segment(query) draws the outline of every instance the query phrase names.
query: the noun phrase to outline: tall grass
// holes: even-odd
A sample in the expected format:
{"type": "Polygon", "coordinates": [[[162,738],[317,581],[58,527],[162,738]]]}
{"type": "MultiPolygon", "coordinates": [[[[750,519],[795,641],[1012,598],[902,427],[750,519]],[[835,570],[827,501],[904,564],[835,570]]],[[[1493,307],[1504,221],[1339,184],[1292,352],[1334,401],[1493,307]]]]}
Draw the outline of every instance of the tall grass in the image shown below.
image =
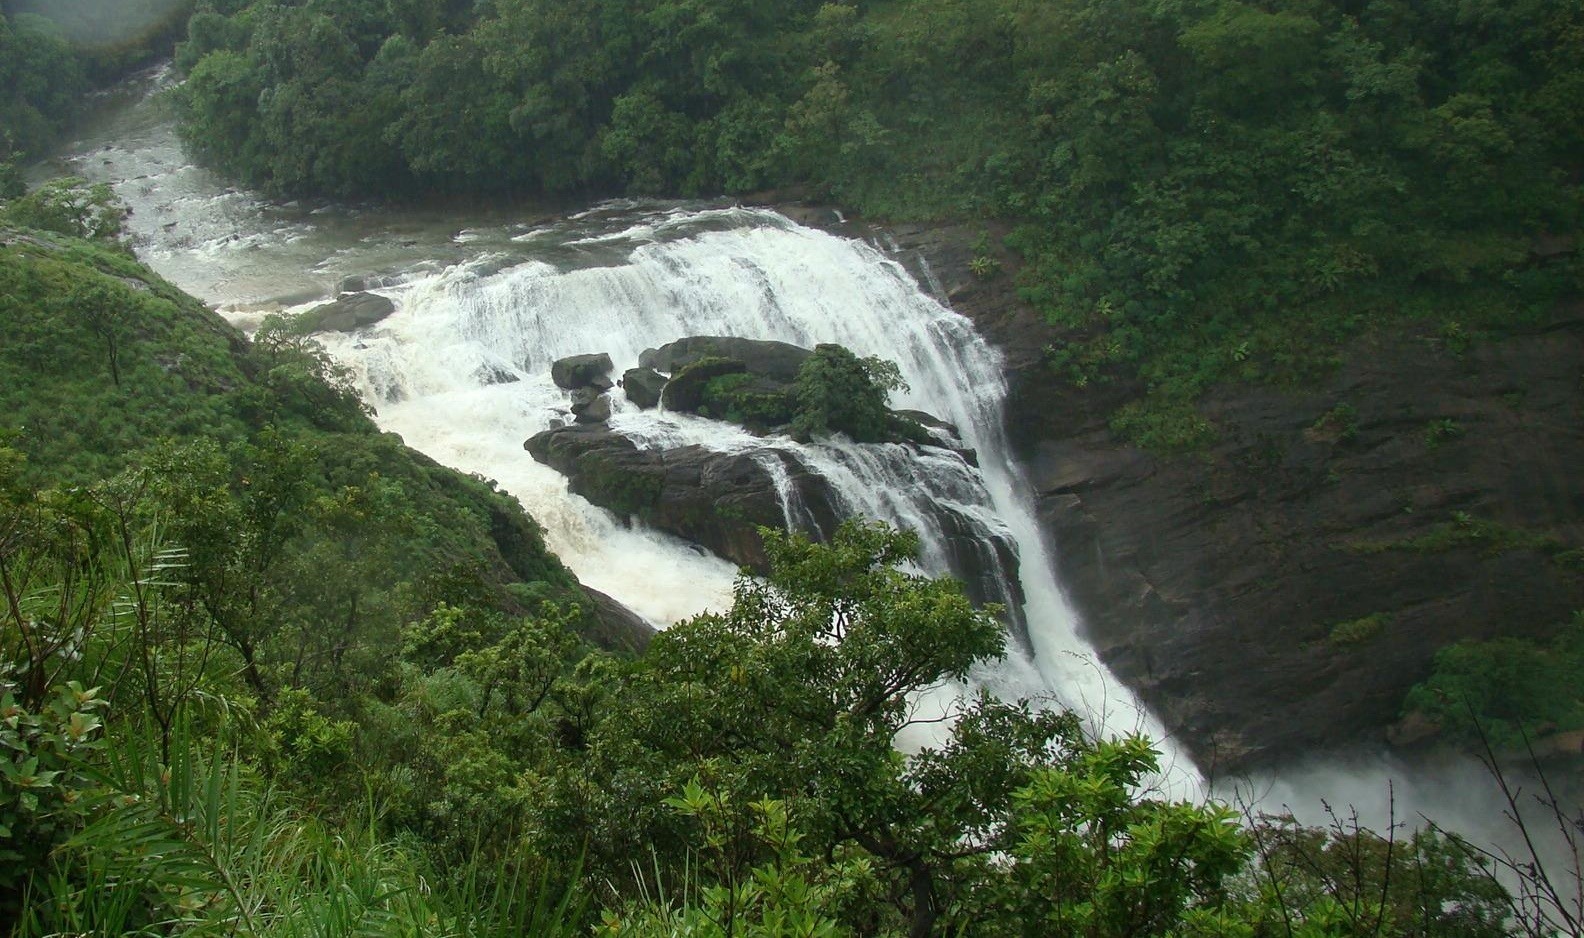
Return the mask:
{"type": "MultiPolygon", "coordinates": [[[[91,821],[54,852],[48,869],[35,871],[13,938],[44,938],[66,934],[232,936],[247,938],[334,938],[420,936],[483,938],[566,935],[582,931],[588,898],[575,887],[558,891],[548,868],[532,875],[533,864],[502,862],[488,869],[470,865],[456,878],[460,885],[436,890],[424,875],[421,858],[381,836],[374,822],[334,825],[307,814],[242,766],[232,753],[183,729],[173,741],[171,763],[158,761],[159,742],[153,733],[130,734],[116,741],[115,754],[97,772],[104,785],[95,797],[91,821]]],[[[578,870],[564,879],[577,884],[578,870]]]]}

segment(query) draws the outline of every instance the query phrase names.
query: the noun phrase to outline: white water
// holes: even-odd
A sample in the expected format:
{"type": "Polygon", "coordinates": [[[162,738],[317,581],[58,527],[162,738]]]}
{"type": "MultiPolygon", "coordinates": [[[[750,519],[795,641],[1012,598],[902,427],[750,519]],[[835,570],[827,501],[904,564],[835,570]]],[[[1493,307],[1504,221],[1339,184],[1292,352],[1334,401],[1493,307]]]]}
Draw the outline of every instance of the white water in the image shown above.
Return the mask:
{"type": "MultiPolygon", "coordinates": [[[[948,551],[934,518],[943,506],[991,537],[1012,542],[1021,557],[1032,656],[1017,651],[977,680],[1007,696],[1050,698],[1101,715],[1100,726],[1110,731],[1133,730],[1141,721],[1136,703],[1085,653],[1072,612],[1051,577],[1051,565],[1002,439],[1001,406],[1005,393],[1000,356],[963,319],[926,296],[900,266],[866,245],[797,226],[774,212],[747,208],[621,207],[516,238],[528,257],[484,256],[381,289],[398,303],[398,312],[363,334],[323,338],[331,353],[351,367],[382,425],[443,462],[499,480],[546,526],[549,543],[581,578],[660,624],[725,600],[734,571],[664,537],[624,529],[605,512],[568,493],[563,478],[524,456],[520,441],[566,417],[568,397],[548,380],[550,363],[566,355],[607,351],[620,371],[636,365],[642,351],[691,334],[781,340],[806,347],[825,341],[896,361],[908,386],[892,403],[935,414],[959,427],[964,442],[985,456],[979,471],[948,450],[762,439],[717,421],[638,410],[616,393],[612,427],[651,447],[697,444],[721,452],[750,451],[782,471],[787,459],[824,475],[849,511],[920,532],[925,570],[946,573],[948,551]]],[[[798,522],[798,505],[787,500],[788,521],[798,522]]]]}
{"type": "MultiPolygon", "coordinates": [[[[1094,715],[1096,730],[1162,732],[1078,639],[1076,618],[1058,587],[1024,484],[1009,461],[1001,423],[1005,389],[1000,357],[965,320],[927,296],[899,265],[868,245],[803,228],[772,212],[728,207],[612,203],[566,219],[525,219],[505,213],[472,213],[463,226],[443,212],[269,203],[187,163],[154,92],[169,79],[155,73],[125,101],[111,102],[89,136],[73,145],[72,170],[111,183],[133,209],[130,221],[138,254],[159,272],[248,329],[270,311],[301,310],[333,292],[343,277],[362,276],[397,304],[396,313],[360,335],[324,335],[327,350],[352,369],[381,426],[442,462],[498,481],[545,527],[547,542],[581,579],[662,626],[729,601],[735,567],[674,538],[633,525],[568,493],[566,479],[530,458],[522,441],[567,416],[568,397],[548,380],[551,361],[571,353],[608,352],[619,370],[635,365],[641,351],[689,335],[727,335],[811,345],[826,341],[896,361],[910,389],[893,396],[893,406],[927,411],[951,423],[980,455],[981,470],[943,449],[764,440],[715,421],[638,411],[615,392],[612,426],[648,446],[698,444],[718,451],[748,451],[777,473],[793,462],[827,477],[847,510],[919,531],[925,570],[944,574],[950,551],[934,520],[942,508],[986,539],[1010,544],[1018,556],[1030,648],[1014,647],[1005,662],[979,671],[972,682],[1000,694],[1068,705],[1094,715]]],[[[784,507],[795,523],[801,510],[789,496],[784,507]]],[[[945,689],[932,703],[951,700],[962,689],[945,689]]]]}

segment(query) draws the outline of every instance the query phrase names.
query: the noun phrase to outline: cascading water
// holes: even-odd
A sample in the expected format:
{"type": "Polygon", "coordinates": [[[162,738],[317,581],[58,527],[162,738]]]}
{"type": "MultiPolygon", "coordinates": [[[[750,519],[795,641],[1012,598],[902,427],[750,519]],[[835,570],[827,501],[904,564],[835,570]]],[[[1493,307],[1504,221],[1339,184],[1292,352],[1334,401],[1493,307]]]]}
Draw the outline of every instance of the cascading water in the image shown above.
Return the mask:
{"type": "Polygon", "coordinates": [[[796,492],[786,481],[792,466],[824,477],[843,510],[919,530],[925,569],[943,573],[969,540],[991,579],[1014,579],[1002,556],[1019,556],[1022,583],[1001,583],[999,596],[1021,604],[1029,643],[974,679],[1002,695],[1057,700],[1094,714],[1104,729],[1160,732],[1077,638],[1074,615],[1062,596],[1023,485],[1009,461],[1001,424],[1004,381],[1000,357],[965,320],[925,295],[902,268],[873,247],[797,226],[775,212],[734,208],[615,204],[538,225],[476,212],[461,232],[446,214],[270,203],[229,187],[184,159],[156,93],[169,77],[151,72],[130,101],[107,109],[96,138],[75,143],[77,173],[111,182],[130,206],[137,249],[154,268],[250,329],[271,309],[302,309],[353,276],[396,302],[396,313],[359,335],[325,335],[327,350],[353,370],[381,425],[440,461],[499,481],[545,527],[549,544],[582,579],[660,625],[727,602],[736,568],[674,538],[631,525],[569,493],[566,479],[527,456],[521,443],[566,415],[568,397],[548,380],[551,361],[569,354],[607,351],[620,369],[636,364],[641,351],[692,334],[779,340],[806,347],[826,341],[897,362],[909,390],[893,396],[893,406],[925,411],[952,424],[981,458],[978,470],[948,449],[764,439],[723,423],[637,410],[615,393],[611,427],[644,446],[698,445],[720,452],[747,452],[783,483],[783,508],[791,524],[802,521],[796,492]]]}
{"type": "MultiPolygon", "coordinates": [[[[945,573],[963,528],[982,546],[1001,540],[1024,558],[1022,588],[1030,648],[977,679],[1005,695],[1049,697],[1102,714],[1097,702],[1119,704],[1105,728],[1134,730],[1140,711],[1091,659],[1082,659],[1072,614],[1051,579],[1050,566],[1001,437],[1002,371],[1000,356],[962,318],[924,295],[900,267],[869,246],[797,226],[775,212],[751,209],[623,206],[514,236],[511,250],[495,250],[437,273],[420,270],[407,282],[380,290],[397,302],[397,311],[377,326],[352,336],[325,336],[327,350],[352,369],[382,423],[437,459],[500,481],[546,526],[550,544],[583,580],[662,624],[676,617],[676,584],[656,577],[683,564],[697,604],[721,603],[732,572],[651,534],[640,556],[608,516],[567,492],[564,478],[527,460],[520,441],[565,418],[568,397],[549,380],[550,363],[567,355],[606,351],[620,370],[637,364],[641,351],[690,335],[720,335],[812,345],[825,341],[896,361],[909,389],[895,395],[895,405],[931,413],[957,426],[964,442],[984,456],[979,470],[948,449],[758,438],[736,427],[690,416],[638,410],[616,393],[610,426],[644,447],[700,446],[718,452],[747,452],[784,475],[789,462],[823,476],[846,511],[919,531],[925,569],[945,573]]],[[[787,487],[783,505],[789,525],[800,523],[795,495],[787,487]]],[[[986,545],[980,551],[993,571],[1002,552],[986,545]]],[[[1017,585],[1005,584],[1002,596],[1019,597],[1017,585]]]]}

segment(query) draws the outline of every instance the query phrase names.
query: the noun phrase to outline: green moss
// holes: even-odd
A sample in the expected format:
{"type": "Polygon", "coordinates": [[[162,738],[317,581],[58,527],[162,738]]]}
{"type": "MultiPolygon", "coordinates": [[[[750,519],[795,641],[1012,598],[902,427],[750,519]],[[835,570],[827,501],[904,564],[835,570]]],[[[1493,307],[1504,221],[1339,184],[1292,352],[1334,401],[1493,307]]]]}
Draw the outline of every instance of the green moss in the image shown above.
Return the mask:
{"type": "Polygon", "coordinates": [[[620,515],[648,516],[658,504],[663,490],[663,480],[654,475],[633,473],[622,469],[613,461],[602,454],[592,453],[581,456],[575,476],[579,481],[579,485],[589,491],[591,500],[620,515]]]}
{"type": "Polygon", "coordinates": [[[1423,432],[1423,439],[1426,446],[1433,449],[1439,447],[1442,443],[1462,436],[1464,432],[1463,428],[1456,420],[1449,418],[1443,418],[1429,422],[1423,432]]]}
{"type": "Polygon", "coordinates": [[[1305,433],[1306,438],[1321,442],[1348,442],[1356,438],[1358,431],[1358,417],[1356,409],[1346,403],[1340,403],[1327,411],[1314,421],[1305,433]]]}
{"type": "Polygon", "coordinates": [[[1443,553],[1458,550],[1476,550],[1489,558],[1511,551],[1524,549],[1558,556],[1567,547],[1560,538],[1551,533],[1475,518],[1464,512],[1456,512],[1451,521],[1436,526],[1424,534],[1392,541],[1362,541],[1351,544],[1348,549],[1355,553],[1376,554],[1391,551],[1403,551],[1425,554],[1443,553]]]}
{"type": "Polygon", "coordinates": [[[1125,405],[1111,419],[1110,426],[1117,434],[1143,448],[1161,454],[1178,454],[1204,449],[1218,437],[1213,424],[1199,413],[1192,403],[1179,399],[1160,399],[1148,398],[1125,405]]]}
{"type": "Polygon", "coordinates": [[[1383,629],[1391,623],[1393,616],[1388,613],[1375,613],[1370,615],[1337,623],[1329,630],[1328,641],[1334,646],[1343,648],[1362,644],[1377,636],[1383,629]]]}
{"type": "Polygon", "coordinates": [[[710,415],[756,430],[763,431],[790,423],[795,415],[795,404],[788,387],[777,387],[748,373],[739,372],[711,378],[705,385],[700,413],[707,407],[710,415]]]}

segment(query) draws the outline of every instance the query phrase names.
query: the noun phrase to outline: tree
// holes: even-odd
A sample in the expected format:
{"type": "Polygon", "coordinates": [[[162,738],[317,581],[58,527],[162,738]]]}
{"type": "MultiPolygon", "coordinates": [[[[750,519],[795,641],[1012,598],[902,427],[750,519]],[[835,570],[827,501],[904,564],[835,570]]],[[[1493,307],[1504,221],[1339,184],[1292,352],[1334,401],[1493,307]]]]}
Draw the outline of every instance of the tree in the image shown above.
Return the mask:
{"type": "Polygon", "coordinates": [[[801,437],[840,431],[858,442],[874,442],[885,438],[892,421],[887,404],[889,393],[906,387],[896,364],[877,357],[860,358],[844,347],[836,344],[819,344],[800,368],[793,388],[798,410],[792,426],[801,437]]]}
{"type": "Polygon", "coordinates": [[[48,182],[29,194],[17,198],[4,207],[3,218],[10,223],[54,232],[72,237],[111,241],[121,235],[126,210],[107,184],[89,184],[79,177],[61,177],[48,182]]]}
{"type": "Polygon", "coordinates": [[[118,388],[121,384],[120,353],[124,342],[131,334],[129,319],[138,302],[137,297],[128,289],[106,279],[99,279],[75,285],[65,300],[70,310],[81,318],[95,335],[104,342],[113,382],[118,388]]]}
{"type": "MultiPolygon", "coordinates": [[[[715,883],[730,891],[745,889],[762,865],[788,862],[758,835],[765,797],[783,802],[797,820],[803,855],[827,858],[827,871],[796,870],[810,882],[827,882],[864,869],[847,900],[844,926],[860,934],[900,931],[919,937],[974,926],[978,934],[1021,934],[1021,920],[1041,921],[1054,900],[1067,904],[1052,926],[1091,914],[1096,935],[1165,934],[1190,910],[1217,908],[1225,879],[1240,868],[1248,850],[1228,812],[1142,797],[1156,758],[1144,740],[1095,741],[1075,715],[978,696],[950,706],[944,719],[921,705],[920,694],[953,694],[976,663],[1002,654],[1005,632],[991,613],[974,609],[954,581],[916,576],[897,569],[916,555],[917,539],[879,525],[847,523],[824,545],[767,530],[770,576],[739,581],[730,611],[701,616],[662,633],[595,735],[594,765],[612,766],[605,786],[638,803],[682,792],[696,818],[702,790],[714,804],[701,850],[715,883]],[[907,756],[898,751],[899,733],[935,723],[943,740],[907,756]],[[1109,897],[1086,913],[1079,906],[1092,896],[1109,897]]],[[[620,812],[618,822],[647,826],[649,843],[688,842],[688,827],[670,814],[629,804],[593,809],[620,812]]]]}

